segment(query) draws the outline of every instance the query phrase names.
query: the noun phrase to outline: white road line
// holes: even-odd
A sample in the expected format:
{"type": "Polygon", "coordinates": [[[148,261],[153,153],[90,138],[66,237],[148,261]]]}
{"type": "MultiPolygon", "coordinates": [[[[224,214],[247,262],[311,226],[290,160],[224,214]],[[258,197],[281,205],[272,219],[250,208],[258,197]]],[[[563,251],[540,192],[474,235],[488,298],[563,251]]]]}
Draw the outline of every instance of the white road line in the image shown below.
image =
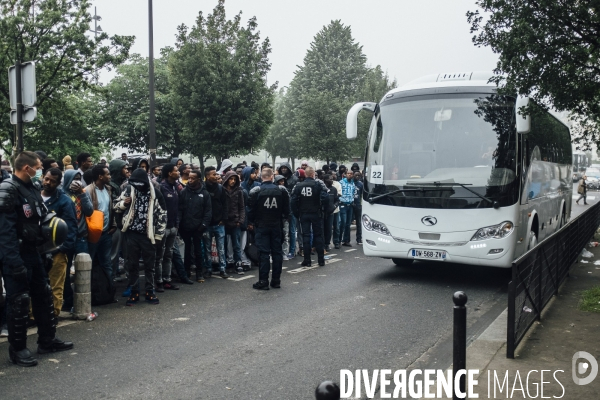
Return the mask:
{"type": "Polygon", "coordinates": [[[226,280],[235,281],[241,281],[255,277],[254,275],[246,275],[240,278],[229,278],[226,280]]]}
{"type": "MultiPolygon", "coordinates": [[[[297,268],[286,272],[294,274],[306,271],[317,268],[319,268],[319,266],[318,265],[314,265],[310,267],[303,267],[297,268]]],[[[342,260],[340,259],[331,259],[325,261],[325,265],[328,265],[342,260]]]]}
{"type": "Polygon", "coordinates": [[[356,249],[348,249],[350,250],[345,250],[346,253],[358,250],[356,249]]]}

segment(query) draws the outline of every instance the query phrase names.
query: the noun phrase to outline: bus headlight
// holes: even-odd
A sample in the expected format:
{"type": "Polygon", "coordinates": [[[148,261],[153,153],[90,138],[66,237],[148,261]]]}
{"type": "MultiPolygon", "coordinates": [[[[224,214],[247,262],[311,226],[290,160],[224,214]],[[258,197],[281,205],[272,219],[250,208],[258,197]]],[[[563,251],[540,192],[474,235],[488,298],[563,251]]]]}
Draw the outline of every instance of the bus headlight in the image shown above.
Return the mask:
{"type": "Polygon", "coordinates": [[[381,222],[374,220],[373,220],[365,214],[363,214],[362,218],[362,222],[365,229],[371,231],[379,233],[384,235],[391,236],[391,235],[386,225],[381,222]]]}
{"type": "Polygon", "coordinates": [[[496,225],[482,228],[477,231],[471,239],[471,241],[475,241],[491,239],[500,239],[505,237],[511,234],[514,229],[513,223],[509,221],[506,221],[496,225]]]}

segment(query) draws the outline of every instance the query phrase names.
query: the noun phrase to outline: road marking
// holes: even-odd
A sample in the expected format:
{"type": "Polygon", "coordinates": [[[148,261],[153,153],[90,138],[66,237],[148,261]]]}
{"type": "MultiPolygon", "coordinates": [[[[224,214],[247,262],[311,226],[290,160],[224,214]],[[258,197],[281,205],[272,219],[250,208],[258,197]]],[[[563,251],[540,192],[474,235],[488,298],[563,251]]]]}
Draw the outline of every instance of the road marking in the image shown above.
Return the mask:
{"type": "Polygon", "coordinates": [[[348,249],[350,250],[345,250],[346,253],[358,250],[356,249],[348,249]]]}
{"type": "Polygon", "coordinates": [[[254,275],[246,275],[240,278],[229,278],[226,280],[234,281],[236,282],[241,281],[255,277],[254,275]]]}
{"type": "MultiPolygon", "coordinates": [[[[319,268],[318,264],[313,266],[307,267],[303,267],[297,268],[286,272],[294,274],[306,271],[317,268],[319,268]]],[[[325,265],[328,265],[342,260],[340,259],[331,259],[325,261],[325,265]]]]}

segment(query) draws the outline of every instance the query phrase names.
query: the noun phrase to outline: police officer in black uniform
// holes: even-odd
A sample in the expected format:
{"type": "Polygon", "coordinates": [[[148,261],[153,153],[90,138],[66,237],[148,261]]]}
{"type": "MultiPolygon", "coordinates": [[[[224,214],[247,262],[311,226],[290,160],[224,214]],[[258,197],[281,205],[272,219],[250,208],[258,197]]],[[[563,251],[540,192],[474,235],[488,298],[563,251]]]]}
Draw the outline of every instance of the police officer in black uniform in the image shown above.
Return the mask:
{"type": "Polygon", "coordinates": [[[305,168],[306,179],[302,182],[297,184],[294,188],[292,193],[291,204],[292,211],[296,217],[300,219],[302,231],[304,255],[304,260],[301,265],[304,266],[311,266],[311,229],[312,227],[313,244],[317,252],[319,266],[325,266],[324,253],[323,228],[323,212],[322,208],[327,205],[329,201],[328,190],[324,183],[315,179],[315,170],[311,167],[305,168]]]}
{"type": "Polygon", "coordinates": [[[262,179],[262,185],[251,189],[249,197],[248,230],[255,229],[255,241],[260,254],[259,279],[252,287],[259,290],[269,290],[269,277],[270,263],[269,256],[272,255],[273,266],[271,284],[271,288],[280,288],[283,259],[282,238],[283,220],[288,218],[290,212],[289,203],[289,195],[284,186],[275,185],[273,181],[274,176],[272,168],[264,168],[261,173],[262,179]]]}
{"type": "Polygon", "coordinates": [[[3,181],[0,185],[0,231],[2,235],[0,242],[0,259],[2,266],[7,298],[8,309],[7,318],[10,361],[18,365],[27,367],[37,365],[37,361],[26,346],[27,334],[26,323],[28,319],[30,300],[32,305],[33,314],[38,327],[38,354],[73,349],[73,343],[60,340],[55,336],[57,323],[51,291],[37,246],[44,243],[42,225],[48,214],[39,191],[35,189],[34,182],[41,180],[42,164],[39,156],[32,152],[24,151],[18,155],[15,161],[15,171],[12,178],[3,181]]]}

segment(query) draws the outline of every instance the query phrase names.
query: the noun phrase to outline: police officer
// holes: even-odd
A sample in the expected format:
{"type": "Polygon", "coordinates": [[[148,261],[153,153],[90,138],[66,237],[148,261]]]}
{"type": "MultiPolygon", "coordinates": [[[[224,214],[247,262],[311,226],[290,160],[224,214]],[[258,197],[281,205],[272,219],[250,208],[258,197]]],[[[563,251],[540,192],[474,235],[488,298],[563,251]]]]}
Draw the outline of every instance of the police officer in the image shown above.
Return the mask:
{"type": "Polygon", "coordinates": [[[292,193],[291,203],[292,211],[296,217],[300,219],[302,231],[304,255],[304,260],[301,265],[304,266],[311,266],[311,247],[310,242],[312,228],[313,243],[318,255],[318,262],[319,266],[325,266],[324,255],[323,226],[323,215],[322,207],[329,203],[328,189],[322,181],[315,180],[315,170],[311,167],[305,168],[306,179],[295,186],[292,193]]]}
{"type": "Polygon", "coordinates": [[[273,181],[274,176],[272,168],[264,168],[261,173],[262,184],[250,190],[248,221],[248,229],[255,230],[255,236],[256,244],[260,254],[259,281],[253,285],[253,289],[264,290],[269,290],[269,277],[270,263],[269,256],[272,256],[273,264],[272,277],[270,287],[275,288],[280,288],[283,259],[282,244],[282,234],[283,220],[288,218],[290,212],[289,203],[289,195],[284,186],[275,185],[273,181]]]}
{"type": "Polygon", "coordinates": [[[37,246],[42,239],[41,221],[48,215],[40,193],[35,189],[34,183],[39,182],[42,172],[42,162],[37,154],[25,150],[17,156],[15,162],[15,171],[12,178],[3,181],[0,185],[0,231],[2,235],[0,242],[0,254],[7,297],[8,312],[7,318],[10,361],[18,365],[27,367],[37,365],[37,361],[26,346],[27,334],[26,323],[28,319],[30,299],[34,316],[38,327],[38,354],[73,349],[73,343],[60,340],[55,336],[57,321],[53,305],[52,294],[37,246]]]}

